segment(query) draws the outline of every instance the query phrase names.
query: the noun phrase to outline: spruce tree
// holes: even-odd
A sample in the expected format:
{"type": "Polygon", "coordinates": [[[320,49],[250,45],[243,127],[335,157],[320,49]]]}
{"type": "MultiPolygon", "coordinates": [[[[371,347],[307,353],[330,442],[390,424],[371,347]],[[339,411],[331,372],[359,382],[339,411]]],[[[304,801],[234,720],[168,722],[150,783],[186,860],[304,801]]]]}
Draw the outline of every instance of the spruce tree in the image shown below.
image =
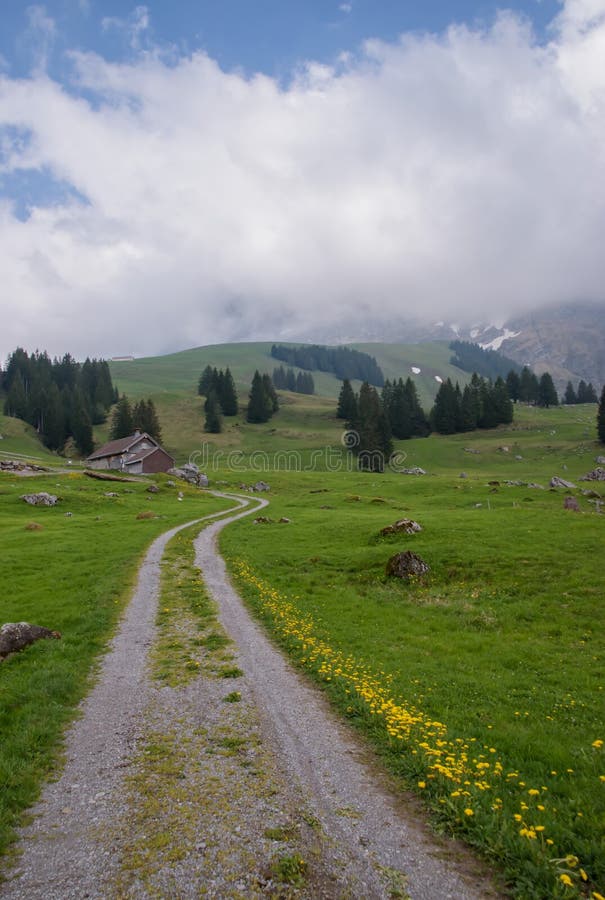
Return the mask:
{"type": "Polygon", "coordinates": [[[110,439],[115,440],[127,437],[133,434],[135,429],[133,414],[129,399],[123,394],[116,406],[113,414],[110,432],[110,439]]]}
{"type": "Polygon", "coordinates": [[[222,411],[225,416],[235,416],[238,412],[238,405],[237,394],[234,381],[231,373],[229,367],[227,367],[223,376],[221,386],[221,390],[219,394],[219,400],[222,411]]]}
{"type": "Polygon", "coordinates": [[[539,386],[537,376],[526,365],[522,371],[520,377],[520,383],[519,400],[528,404],[535,404],[538,399],[539,386]]]}
{"type": "Polygon", "coordinates": [[[253,376],[249,398],[247,413],[247,421],[251,423],[262,423],[268,421],[271,417],[273,410],[273,405],[271,397],[267,394],[263,378],[257,369],[253,376]]]}
{"type": "Polygon", "coordinates": [[[552,377],[547,371],[540,376],[538,394],[537,405],[544,408],[547,408],[558,405],[558,396],[553,381],[552,377]]]}
{"type": "Polygon", "coordinates": [[[375,388],[370,386],[368,382],[364,382],[361,386],[357,404],[357,416],[355,421],[358,443],[354,450],[358,458],[358,466],[362,471],[383,472],[385,464],[392,452],[392,444],[390,426],[379,396],[375,388]]]}
{"type": "Polygon", "coordinates": [[[148,398],[147,400],[142,399],[136,403],[133,409],[133,424],[135,429],[146,433],[160,444],[162,439],[161,428],[155,405],[152,399],[148,398]]]}
{"type": "Polygon", "coordinates": [[[91,419],[88,414],[84,400],[80,392],[76,389],[74,396],[74,400],[72,412],[70,419],[70,432],[79,451],[83,456],[88,456],[92,451],[94,446],[91,419]]]}
{"type": "Polygon", "coordinates": [[[601,443],[605,443],[605,384],[604,386],[600,398],[597,417],[597,429],[598,437],[601,443]]]}
{"type": "Polygon", "coordinates": [[[351,421],[356,417],[357,409],[357,404],[354,391],[349,380],[344,378],[339,396],[337,410],[336,414],[337,418],[343,419],[346,421],[351,421]]]}
{"type": "Polygon", "coordinates": [[[564,397],[564,401],[566,405],[573,405],[578,403],[578,398],[571,382],[572,381],[568,381],[566,387],[564,397]]]}
{"type": "Polygon", "coordinates": [[[279,400],[270,376],[267,372],[262,375],[262,381],[264,390],[270,402],[271,416],[279,410],[279,400]]]}
{"type": "Polygon", "coordinates": [[[506,377],[506,381],[509,397],[515,403],[520,399],[521,385],[521,380],[519,374],[514,370],[510,370],[506,377]]]}
{"type": "Polygon", "coordinates": [[[207,396],[214,385],[213,376],[213,370],[211,366],[207,365],[201,374],[198,383],[198,394],[200,395],[207,396]]]}
{"type": "Polygon", "coordinates": [[[434,405],[431,414],[432,425],[435,431],[442,434],[452,434],[457,432],[458,425],[461,420],[461,412],[458,406],[458,400],[455,388],[450,378],[441,384],[436,396],[434,405]]]}
{"type": "Polygon", "coordinates": [[[208,433],[220,433],[222,429],[221,407],[219,403],[217,395],[214,390],[211,390],[204,404],[205,417],[204,426],[204,431],[208,433]]]}

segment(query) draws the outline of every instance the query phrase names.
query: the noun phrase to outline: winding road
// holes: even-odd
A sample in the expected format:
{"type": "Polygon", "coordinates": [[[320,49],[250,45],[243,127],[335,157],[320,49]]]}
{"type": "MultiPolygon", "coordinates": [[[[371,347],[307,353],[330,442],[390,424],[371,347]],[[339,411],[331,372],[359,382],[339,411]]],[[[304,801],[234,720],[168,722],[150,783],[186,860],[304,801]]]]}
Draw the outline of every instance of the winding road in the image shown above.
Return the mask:
{"type": "MultiPolygon", "coordinates": [[[[146,880],[122,880],[123,859],[136,809],[125,785],[136,755],[148,737],[150,717],[170,719],[171,729],[188,727],[202,744],[197,754],[216,761],[211,727],[223,729],[226,706],[224,686],[210,683],[202,672],[187,692],[177,694],[152,682],[147,663],[149,649],[154,642],[161,558],[169,538],[194,522],[172,529],[153,541],[141,566],[134,594],[107,654],[101,660],[98,677],[66,739],[65,765],[59,779],[46,786],[29,825],[21,831],[18,863],[0,887],[0,898],[55,899],[112,897],[242,897],[271,895],[271,882],[260,864],[255,880],[224,878],[240,846],[247,846],[252,859],[260,856],[259,819],[286,810],[292,821],[304,806],[304,818],[322,838],[314,851],[323,876],[297,888],[297,897],[342,897],[474,900],[499,896],[482,869],[459,845],[438,841],[425,826],[414,800],[397,793],[359,737],[331,711],[323,694],[300,675],[253,620],[232,585],[217,547],[217,535],[226,525],[267,505],[267,500],[214,493],[234,501],[234,508],[204,518],[217,520],[202,530],[195,541],[196,560],[244,675],[238,682],[245,704],[237,712],[255,725],[254,764],[269,769],[273,787],[260,798],[241,779],[251,771],[249,758],[245,767],[220,769],[224,797],[239,797],[238,825],[228,827],[237,833],[238,849],[213,855],[211,877],[203,861],[211,846],[200,839],[168,872],[155,872],[153,894],[146,880]]],[[[191,808],[195,802],[196,834],[202,835],[220,826],[219,802],[205,810],[198,796],[212,797],[210,787],[218,775],[198,766],[185,776],[199,783],[190,785],[191,808]]],[[[186,797],[178,814],[183,822],[190,820],[186,797]]]]}

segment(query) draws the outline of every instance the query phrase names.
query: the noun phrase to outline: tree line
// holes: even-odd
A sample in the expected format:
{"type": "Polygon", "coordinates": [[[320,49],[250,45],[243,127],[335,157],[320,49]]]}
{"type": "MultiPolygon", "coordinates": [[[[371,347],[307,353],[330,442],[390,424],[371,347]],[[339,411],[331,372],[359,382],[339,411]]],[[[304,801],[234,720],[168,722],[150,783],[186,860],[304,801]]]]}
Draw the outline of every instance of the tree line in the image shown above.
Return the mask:
{"type": "Polygon", "coordinates": [[[450,363],[466,372],[472,373],[474,372],[485,377],[495,379],[499,376],[505,378],[509,371],[520,372],[522,367],[513,360],[494,350],[482,347],[475,343],[464,341],[451,341],[448,348],[455,352],[450,359],[450,363]]]}
{"type": "Polygon", "coordinates": [[[432,429],[441,434],[451,434],[479,429],[487,429],[494,428],[501,424],[510,424],[513,420],[513,405],[505,380],[499,375],[494,382],[473,372],[470,382],[461,390],[458,382],[454,385],[449,377],[440,385],[430,416],[432,429]]]}
{"type": "MultiPolygon", "coordinates": [[[[204,411],[204,431],[208,433],[221,433],[223,429],[223,418],[237,415],[239,406],[233,378],[229,368],[224,371],[208,366],[203,370],[198,383],[198,394],[205,396],[204,411]]],[[[256,369],[251,383],[246,418],[248,422],[255,424],[267,422],[279,409],[279,401],[273,381],[268,373],[261,373],[256,369]]]]}
{"type": "Polygon", "coordinates": [[[341,346],[332,348],[318,345],[304,345],[296,347],[274,344],[271,349],[271,356],[289,365],[309,371],[319,371],[331,373],[340,379],[367,381],[369,384],[380,387],[384,386],[384,375],[375,358],[366,353],[345,346],[341,346]]]}
{"type": "Polygon", "coordinates": [[[45,446],[54,451],[62,450],[70,438],[81,455],[88,455],[93,449],[92,426],[104,422],[111,406],[118,398],[117,390],[113,385],[108,364],[104,359],[87,359],[80,364],[68,353],[61,358],[50,359],[47,353],[37,351],[30,355],[23,348],[17,348],[9,357],[5,371],[1,375],[1,382],[5,395],[4,414],[24,420],[35,428],[45,446]]]}
{"type": "Polygon", "coordinates": [[[598,403],[597,393],[591,382],[587,384],[584,380],[580,380],[576,391],[573,386],[571,381],[568,380],[563,398],[563,402],[567,405],[572,405],[588,403],[598,403]]]}
{"type": "Polygon", "coordinates": [[[286,390],[303,394],[311,395],[315,393],[315,385],[313,377],[309,372],[303,372],[295,373],[292,368],[284,369],[283,365],[273,369],[272,380],[275,388],[279,390],[286,390]]]}

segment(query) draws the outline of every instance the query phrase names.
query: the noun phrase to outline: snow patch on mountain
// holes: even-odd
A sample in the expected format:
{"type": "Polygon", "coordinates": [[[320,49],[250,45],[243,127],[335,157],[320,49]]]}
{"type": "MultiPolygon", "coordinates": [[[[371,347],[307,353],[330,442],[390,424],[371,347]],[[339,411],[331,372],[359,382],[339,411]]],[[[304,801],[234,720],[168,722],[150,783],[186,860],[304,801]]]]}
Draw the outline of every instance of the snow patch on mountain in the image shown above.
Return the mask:
{"type": "Polygon", "coordinates": [[[503,342],[511,338],[517,337],[521,332],[512,331],[507,328],[504,328],[504,333],[490,341],[486,343],[480,343],[479,346],[486,350],[490,349],[496,351],[498,351],[501,347],[503,342]]]}
{"type": "Polygon", "coordinates": [[[421,373],[421,369],[420,368],[415,366],[411,366],[411,370],[413,374],[417,375],[421,373]]]}

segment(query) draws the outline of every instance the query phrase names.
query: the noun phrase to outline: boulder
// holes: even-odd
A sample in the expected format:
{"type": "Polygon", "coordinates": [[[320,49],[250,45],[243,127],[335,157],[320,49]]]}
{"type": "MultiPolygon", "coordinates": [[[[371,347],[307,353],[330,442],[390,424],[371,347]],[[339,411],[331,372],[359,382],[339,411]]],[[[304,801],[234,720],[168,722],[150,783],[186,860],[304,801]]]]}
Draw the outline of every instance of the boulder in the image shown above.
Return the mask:
{"type": "Polygon", "coordinates": [[[597,456],[595,462],[596,460],[597,465],[605,465],[605,457],[603,456],[597,456]]]}
{"type": "Polygon", "coordinates": [[[193,485],[200,487],[208,487],[209,481],[207,475],[201,472],[196,464],[189,462],[179,468],[171,468],[167,473],[173,475],[193,485]]]}
{"type": "Polygon", "coordinates": [[[564,505],[563,503],[564,509],[566,509],[580,512],[580,508],[576,498],[572,496],[568,496],[564,498],[564,505]]]}
{"type": "Polygon", "coordinates": [[[413,534],[423,530],[421,525],[413,520],[407,519],[402,519],[381,529],[379,533],[383,536],[402,533],[408,534],[413,534]]]}
{"type": "Polygon", "coordinates": [[[582,495],[592,499],[602,500],[602,496],[597,491],[590,489],[582,489],[581,491],[582,495]]]}
{"type": "Polygon", "coordinates": [[[557,476],[553,476],[550,481],[550,487],[555,488],[560,487],[570,489],[575,488],[575,484],[568,481],[562,479],[557,476]]]}
{"type": "Polygon", "coordinates": [[[420,476],[421,475],[427,475],[426,471],[420,467],[414,466],[415,467],[401,469],[401,473],[403,474],[420,476]]]}
{"type": "Polygon", "coordinates": [[[159,489],[157,485],[153,484],[152,484],[147,488],[147,492],[154,494],[159,493],[159,489]]]}
{"type": "Polygon", "coordinates": [[[579,481],[605,481],[605,468],[598,466],[593,470],[580,478],[579,481]]]}
{"type": "Polygon", "coordinates": [[[279,519],[279,523],[282,524],[290,524],[292,520],[287,517],[282,517],[279,519]]]}
{"type": "Polygon", "coordinates": [[[396,554],[389,559],[386,566],[386,572],[387,576],[409,579],[421,576],[430,571],[428,564],[418,555],[408,550],[396,554]]]}
{"type": "Polygon", "coordinates": [[[270,490],[270,485],[262,480],[257,482],[257,483],[253,485],[252,490],[256,492],[265,492],[270,490]]]}
{"type": "Polygon", "coordinates": [[[253,524],[257,525],[262,524],[271,524],[272,520],[267,517],[263,516],[259,516],[261,517],[257,517],[254,521],[253,524]]]}
{"type": "Polygon", "coordinates": [[[32,494],[26,494],[21,496],[22,500],[31,505],[38,506],[45,506],[49,507],[57,505],[58,497],[45,492],[39,492],[32,494]]]}
{"type": "Polygon", "coordinates": [[[0,660],[11,653],[16,652],[22,649],[38,640],[43,639],[52,638],[57,639],[61,638],[60,632],[51,630],[45,627],[24,622],[18,623],[6,623],[0,627],[0,660]]]}
{"type": "Polygon", "coordinates": [[[468,478],[468,474],[465,472],[461,472],[459,476],[459,478],[463,479],[467,479],[468,478]]]}

